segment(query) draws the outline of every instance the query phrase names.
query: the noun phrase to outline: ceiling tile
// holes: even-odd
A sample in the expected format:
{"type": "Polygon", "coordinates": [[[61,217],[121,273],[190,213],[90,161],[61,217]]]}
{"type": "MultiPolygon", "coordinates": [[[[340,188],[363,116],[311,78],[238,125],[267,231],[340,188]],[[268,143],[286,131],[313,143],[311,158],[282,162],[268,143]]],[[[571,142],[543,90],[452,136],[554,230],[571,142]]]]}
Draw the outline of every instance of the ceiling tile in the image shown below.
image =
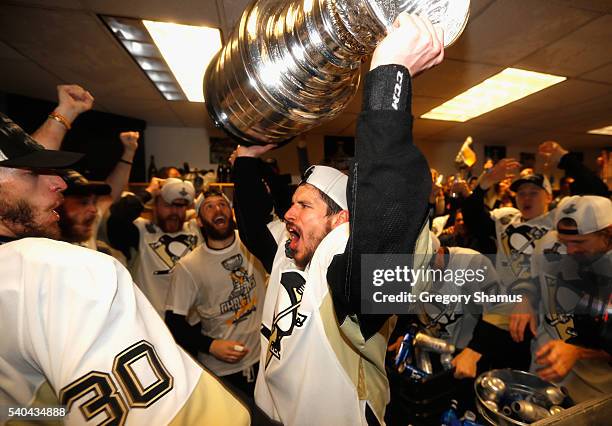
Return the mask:
{"type": "Polygon", "coordinates": [[[590,72],[584,74],[579,77],[581,79],[607,83],[612,84],[612,63],[603,66],[597,69],[590,72]]]}
{"type": "Polygon", "coordinates": [[[159,126],[178,127],[184,126],[179,118],[172,110],[169,105],[169,102],[164,100],[154,101],[142,99],[115,97],[110,104],[105,104],[112,113],[132,118],[141,119],[147,121],[148,126],[154,124],[159,126]]]}
{"type": "Polygon", "coordinates": [[[446,58],[508,66],[543,47],[575,30],[598,15],[592,12],[579,9],[574,9],[558,3],[550,1],[497,0],[482,13],[470,21],[463,36],[447,51],[446,58]]]}
{"type": "Polygon", "coordinates": [[[570,79],[514,102],[513,105],[522,108],[538,110],[557,109],[582,102],[605,95],[610,95],[612,90],[612,86],[598,83],[570,79]]]}
{"type": "Polygon", "coordinates": [[[572,77],[597,68],[612,61],[612,15],[607,15],[590,22],[579,29],[570,33],[561,39],[538,51],[517,63],[517,67],[536,71],[546,69],[548,73],[565,76],[572,77]]]}
{"type": "Polygon", "coordinates": [[[612,13],[612,2],[609,0],[557,0],[561,3],[571,7],[584,9],[599,12],[612,13]]]}
{"type": "Polygon", "coordinates": [[[9,46],[7,44],[0,41],[0,59],[5,60],[9,60],[28,61],[28,59],[9,46]]]}
{"type": "Polygon", "coordinates": [[[18,4],[31,7],[32,6],[44,7],[48,9],[52,8],[75,9],[83,9],[83,3],[79,0],[11,0],[11,3],[18,4]]]}
{"type": "Polygon", "coordinates": [[[38,66],[32,62],[20,60],[2,59],[2,66],[0,66],[0,91],[51,101],[57,101],[57,95],[56,86],[63,83],[58,77],[43,70],[38,66]]]}
{"type": "Polygon", "coordinates": [[[83,4],[96,13],[103,14],[126,17],[173,22],[191,25],[203,25],[215,27],[219,27],[219,22],[216,5],[214,0],[174,0],[170,2],[166,0],[82,0],[83,4]]]}
{"type": "Polygon", "coordinates": [[[213,127],[213,124],[209,117],[204,103],[197,103],[185,101],[168,102],[169,106],[179,118],[185,127],[204,127],[208,128],[213,127]]]}

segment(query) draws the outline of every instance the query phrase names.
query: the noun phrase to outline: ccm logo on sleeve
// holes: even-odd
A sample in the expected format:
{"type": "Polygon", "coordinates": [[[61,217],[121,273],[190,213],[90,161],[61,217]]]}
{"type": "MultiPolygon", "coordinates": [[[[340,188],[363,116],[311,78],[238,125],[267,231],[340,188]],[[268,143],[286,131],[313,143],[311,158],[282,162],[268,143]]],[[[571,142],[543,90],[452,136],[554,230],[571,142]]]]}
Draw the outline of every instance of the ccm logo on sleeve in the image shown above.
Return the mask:
{"type": "Polygon", "coordinates": [[[393,94],[393,98],[392,107],[393,109],[398,110],[401,92],[402,90],[403,73],[402,71],[398,71],[396,77],[396,83],[394,87],[393,94]]]}

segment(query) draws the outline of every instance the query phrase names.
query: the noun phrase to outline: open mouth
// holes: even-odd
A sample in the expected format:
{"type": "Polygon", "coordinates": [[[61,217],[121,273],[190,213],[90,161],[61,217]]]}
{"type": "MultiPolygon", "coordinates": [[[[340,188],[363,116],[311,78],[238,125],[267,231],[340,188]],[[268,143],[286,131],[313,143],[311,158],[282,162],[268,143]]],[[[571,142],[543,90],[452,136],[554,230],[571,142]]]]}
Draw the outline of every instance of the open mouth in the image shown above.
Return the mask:
{"type": "Polygon", "coordinates": [[[291,225],[287,225],[287,230],[289,234],[289,248],[293,251],[297,251],[297,247],[299,243],[301,236],[299,230],[295,227],[291,225]]]}
{"type": "Polygon", "coordinates": [[[218,216],[213,219],[213,223],[216,225],[223,225],[227,223],[227,220],[225,216],[218,216]]]}

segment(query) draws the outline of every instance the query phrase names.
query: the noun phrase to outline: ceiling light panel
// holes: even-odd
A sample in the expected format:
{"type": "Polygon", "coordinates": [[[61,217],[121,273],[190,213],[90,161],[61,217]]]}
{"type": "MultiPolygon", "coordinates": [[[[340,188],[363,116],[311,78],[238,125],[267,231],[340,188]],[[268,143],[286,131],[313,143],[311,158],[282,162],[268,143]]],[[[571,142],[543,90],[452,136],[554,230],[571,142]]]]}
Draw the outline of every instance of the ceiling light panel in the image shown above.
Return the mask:
{"type": "Polygon", "coordinates": [[[601,128],[590,130],[587,132],[590,134],[604,135],[608,135],[612,136],[612,125],[601,128]]]}
{"type": "Polygon", "coordinates": [[[204,102],[202,87],[203,75],[208,63],[221,46],[221,35],[218,29],[208,28],[153,21],[144,21],[137,19],[107,16],[99,16],[115,37],[132,57],[164,98],[171,101],[186,100],[194,102],[204,102]]]}
{"type": "Polygon", "coordinates": [[[204,102],[202,84],[205,71],[210,61],[221,47],[221,35],[218,29],[213,28],[144,20],[143,23],[169,67],[190,102],[204,102]]]}
{"type": "Polygon", "coordinates": [[[426,119],[464,122],[523,98],[566,80],[567,77],[546,74],[513,68],[506,69],[429,111],[420,117],[426,119]]]}

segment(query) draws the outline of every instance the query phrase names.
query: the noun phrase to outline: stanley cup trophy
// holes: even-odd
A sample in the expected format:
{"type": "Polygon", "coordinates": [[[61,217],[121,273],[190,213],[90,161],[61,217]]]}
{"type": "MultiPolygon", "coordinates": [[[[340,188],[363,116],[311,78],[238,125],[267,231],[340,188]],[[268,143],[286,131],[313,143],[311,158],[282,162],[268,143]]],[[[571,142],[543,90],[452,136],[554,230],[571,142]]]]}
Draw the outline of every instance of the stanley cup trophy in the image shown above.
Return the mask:
{"type": "Polygon", "coordinates": [[[406,11],[425,16],[433,23],[444,27],[445,48],[457,39],[466,25],[469,13],[469,0],[257,0],[247,8],[226,44],[210,63],[204,78],[204,89],[207,108],[214,123],[239,142],[250,144],[278,144],[338,116],[346,107],[356,92],[359,84],[361,63],[370,55],[401,12],[406,11]]]}

